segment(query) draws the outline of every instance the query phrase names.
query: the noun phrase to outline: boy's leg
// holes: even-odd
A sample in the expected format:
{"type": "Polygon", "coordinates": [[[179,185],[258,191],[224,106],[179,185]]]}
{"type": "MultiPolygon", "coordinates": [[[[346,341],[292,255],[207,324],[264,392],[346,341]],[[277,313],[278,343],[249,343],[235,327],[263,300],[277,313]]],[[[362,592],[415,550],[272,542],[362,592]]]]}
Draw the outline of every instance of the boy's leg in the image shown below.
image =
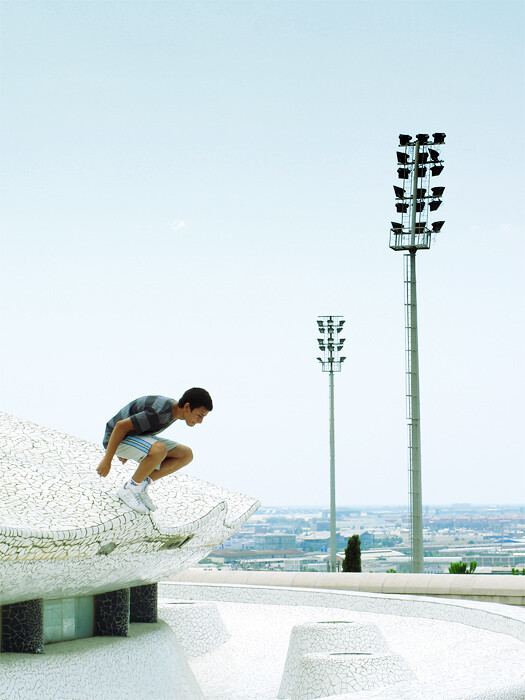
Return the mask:
{"type": "Polygon", "coordinates": [[[134,483],[126,483],[117,492],[119,496],[128,506],[142,513],[156,510],[156,506],[147,494],[147,477],[150,477],[151,481],[157,480],[180,469],[193,460],[193,454],[191,449],[185,446],[168,441],[167,446],[164,442],[133,438],[130,453],[129,442],[123,452],[128,458],[131,454],[133,459],[141,458],[141,453],[146,455],[141,461],[132,478],[134,483]],[[151,441],[151,447],[147,443],[151,441]]]}
{"type": "Polygon", "coordinates": [[[140,463],[132,478],[137,483],[142,483],[151,473],[155,471],[159,464],[163,463],[166,458],[168,453],[166,445],[161,442],[154,442],[150,448],[147,455],[140,463]]]}
{"type": "Polygon", "coordinates": [[[116,455],[123,463],[129,459],[137,461],[139,465],[133,476],[133,481],[127,482],[117,491],[118,497],[132,509],[141,513],[149,513],[157,508],[146,493],[148,481],[144,481],[150,472],[159,467],[166,456],[169,449],[177,444],[170,441],[157,440],[155,436],[127,436],[118,446],[116,455]]]}
{"type": "MultiPolygon", "coordinates": [[[[188,464],[193,460],[193,453],[190,448],[179,443],[177,446],[168,451],[158,470],[155,469],[151,472],[143,477],[149,476],[154,481],[164,477],[177,471],[188,464]]],[[[140,464],[143,465],[147,458],[140,464]]],[[[138,480],[133,477],[136,482],[138,480]]]]}

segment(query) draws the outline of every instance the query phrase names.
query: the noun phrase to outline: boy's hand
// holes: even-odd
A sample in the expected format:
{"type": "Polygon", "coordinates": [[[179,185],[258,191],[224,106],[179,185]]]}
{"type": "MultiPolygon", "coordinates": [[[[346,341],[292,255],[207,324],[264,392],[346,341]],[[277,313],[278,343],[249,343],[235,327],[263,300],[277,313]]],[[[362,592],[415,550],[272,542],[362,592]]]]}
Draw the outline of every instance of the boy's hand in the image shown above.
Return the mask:
{"type": "Polygon", "coordinates": [[[107,461],[105,457],[100,463],[97,469],[97,471],[99,475],[105,477],[109,474],[111,467],[111,461],[107,461]]]}

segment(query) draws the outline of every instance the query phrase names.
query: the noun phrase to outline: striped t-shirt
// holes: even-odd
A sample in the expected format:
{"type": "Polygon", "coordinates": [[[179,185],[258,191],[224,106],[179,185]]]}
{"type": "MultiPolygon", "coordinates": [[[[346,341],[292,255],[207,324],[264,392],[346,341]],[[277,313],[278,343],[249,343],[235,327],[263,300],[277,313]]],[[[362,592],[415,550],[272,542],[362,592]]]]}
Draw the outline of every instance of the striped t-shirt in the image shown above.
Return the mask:
{"type": "Polygon", "coordinates": [[[151,395],[141,397],[131,402],[123,408],[107,422],[103,443],[106,449],[113,429],[118,421],[130,418],[134,428],[128,435],[154,435],[166,429],[176,420],[172,416],[172,408],[175,400],[167,397],[151,395]]]}

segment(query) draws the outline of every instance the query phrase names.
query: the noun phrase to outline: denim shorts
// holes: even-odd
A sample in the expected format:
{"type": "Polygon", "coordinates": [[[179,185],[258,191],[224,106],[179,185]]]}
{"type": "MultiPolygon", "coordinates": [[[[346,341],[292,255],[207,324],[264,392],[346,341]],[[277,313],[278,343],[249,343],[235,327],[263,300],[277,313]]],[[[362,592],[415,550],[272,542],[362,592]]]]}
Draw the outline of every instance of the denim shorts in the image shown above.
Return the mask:
{"type": "MultiPolygon", "coordinates": [[[[155,442],[160,442],[166,445],[168,452],[179,444],[175,442],[155,435],[139,436],[127,435],[120,443],[117,448],[116,456],[125,459],[130,459],[140,463],[148,454],[151,447],[155,442]]],[[[155,469],[159,469],[161,465],[160,462],[155,469]]]]}

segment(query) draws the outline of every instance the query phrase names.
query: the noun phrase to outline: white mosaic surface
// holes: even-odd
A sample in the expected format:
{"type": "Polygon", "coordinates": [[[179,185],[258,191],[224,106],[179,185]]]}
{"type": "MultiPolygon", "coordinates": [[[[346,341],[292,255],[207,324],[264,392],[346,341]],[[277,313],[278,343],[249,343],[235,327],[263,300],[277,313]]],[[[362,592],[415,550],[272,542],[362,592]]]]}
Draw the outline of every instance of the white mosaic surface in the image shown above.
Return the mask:
{"type": "Polygon", "coordinates": [[[37,597],[49,598],[102,592],[106,590],[154,582],[179,572],[197,562],[239,528],[260,506],[254,499],[182,474],[173,475],[160,481],[149,490],[159,509],[151,514],[141,514],[131,510],[117,498],[115,492],[133,470],[133,462],[123,465],[115,458],[109,475],[105,480],[98,476],[96,469],[104,453],[102,447],[13,417],[0,411],[0,473],[3,488],[0,515],[0,585],[1,605],[37,597]]]}
{"type": "Polygon", "coordinates": [[[292,690],[300,681],[300,670],[302,659],[306,654],[323,652],[327,654],[340,652],[349,653],[386,653],[388,649],[384,638],[376,625],[365,624],[352,621],[337,621],[320,620],[296,625],[292,628],[286,660],[278,695],[279,698],[287,698],[292,694],[292,690]]]}
{"type": "Polygon", "coordinates": [[[384,695],[388,694],[390,686],[413,680],[414,676],[404,659],[400,656],[389,653],[308,653],[300,659],[297,677],[289,695],[292,700],[309,700],[347,693],[355,694],[363,690],[382,688],[384,695]]]}
{"type": "MultiPolygon", "coordinates": [[[[262,602],[267,604],[284,605],[294,604],[309,605],[322,605],[328,607],[338,607],[365,612],[370,611],[399,616],[420,617],[455,622],[513,636],[525,643],[525,609],[512,605],[465,600],[439,599],[423,596],[405,594],[401,595],[367,593],[358,591],[306,588],[290,588],[267,584],[262,586],[221,583],[175,583],[179,588],[164,589],[163,595],[179,595],[173,591],[179,591],[180,595],[204,599],[229,601],[235,599],[241,602],[262,602]]],[[[194,570],[183,572],[181,579],[186,582],[193,575],[194,570]]]]}
{"type": "Polygon", "coordinates": [[[159,618],[169,624],[175,633],[180,644],[187,657],[192,658],[211,651],[227,641],[230,636],[223,622],[215,603],[209,602],[178,600],[180,601],[159,602],[158,609],[159,618]]]}
{"type": "Polygon", "coordinates": [[[203,695],[173,632],[169,626],[162,622],[156,624],[130,624],[130,636],[125,638],[99,637],[47,645],[43,655],[3,653],[0,662],[0,700],[204,700],[203,695]]]}
{"type": "MultiPolygon", "coordinates": [[[[207,700],[275,700],[278,696],[292,629],[295,625],[328,620],[338,621],[345,620],[378,626],[391,652],[402,656],[415,674],[416,680],[381,689],[362,690],[356,693],[344,693],[330,698],[398,700],[525,700],[525,644],[512,636],[450,620],[458,608],[449,601],[438,603],[450,607],[449,619],[411,617],[409,600],[405,608],[405,615],[384,613],[380,604],[382,596],[361,594],[359,610],[350,606],[354,597],[347,593],[282,589],[269,591],[261,587],[196,585],[159,583],[159,595],[165,598],[214,600],[231,637],[227,642],[211,652],[190,660],[191,667],[207,700]]],[[[494,609],[502,609],[508,606],[477,603],[474,607],[486,606],[494,618],[494,609]]],[[[502,610],[501,619],[503,627],[506,619],[502,610]]]]}

